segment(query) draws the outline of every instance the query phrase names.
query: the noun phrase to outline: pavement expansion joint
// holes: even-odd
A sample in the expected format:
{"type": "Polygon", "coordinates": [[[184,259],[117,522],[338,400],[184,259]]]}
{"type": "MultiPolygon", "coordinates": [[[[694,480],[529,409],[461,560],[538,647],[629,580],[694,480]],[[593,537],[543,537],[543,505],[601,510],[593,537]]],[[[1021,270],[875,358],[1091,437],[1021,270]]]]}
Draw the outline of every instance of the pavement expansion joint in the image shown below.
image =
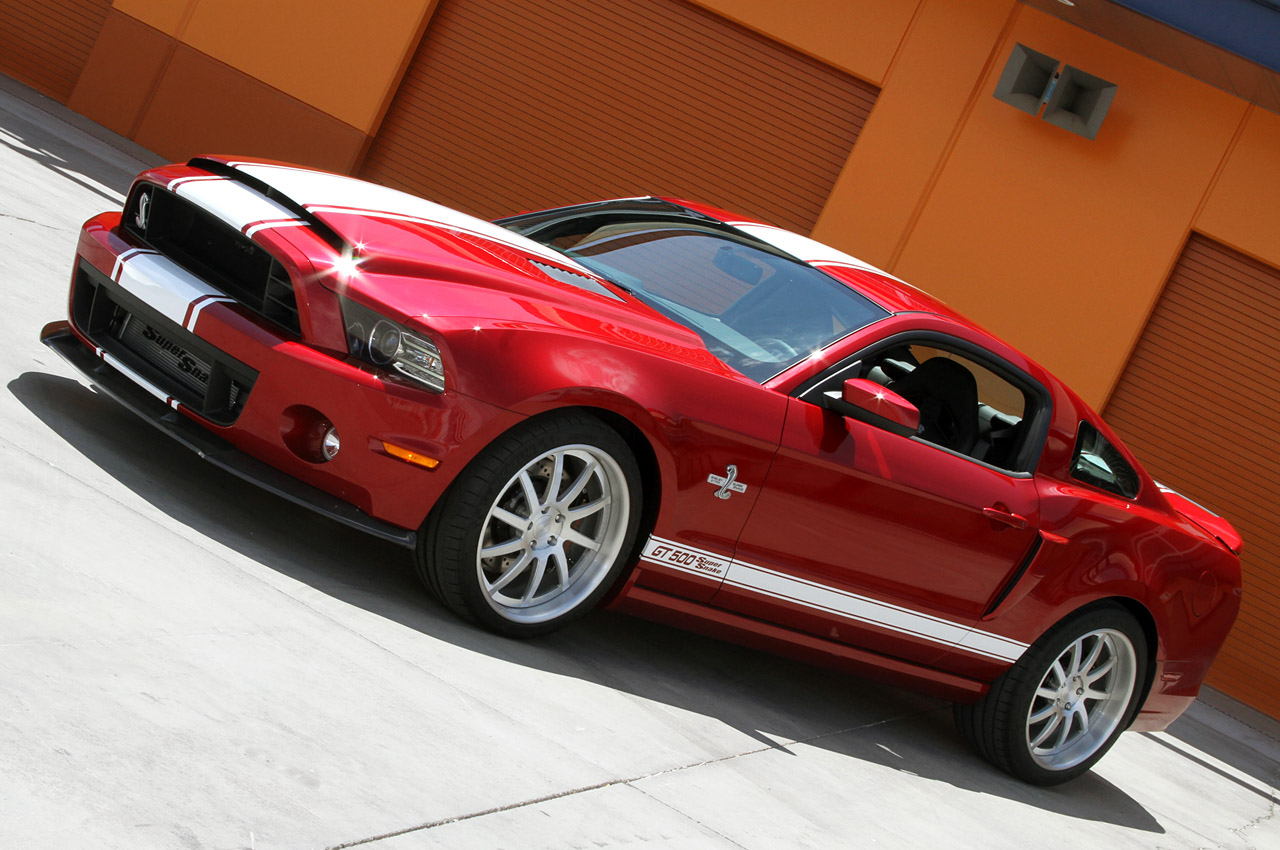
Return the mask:
{"type": "Polygon", "coordinates": [[[610,780],[457,816],[445,818],[393,831],[329,846],[326,850],[343,850],[438,827],[509,811],[619,785],[634,787],[636,783],[649,779],[777,750],[780,746],[784,747],[807,744],[829,738],[914,718],[934,712],[939,709],[929,709],[922,711],[912,712],[860,725],[734,753],[716,758],[708,759],[625,779],[610,780]]]}
{"type": "Polygon", "coordinates": [[[734,840],[728,835],[693,817],[688,813],[675,808],[666,801],[648,793],[638,786],[631,786],[637,791],[681,817],[689,819],[699,827],[712,833],[733,846],[748,850],[746,846],[734,840]]]}
{"type": "Polygon", "coordinates": [[[77,229],[45,223],[13,214],[0,212],[0,218],[5,218],[35,225],[60,232],[69,233],[76,233],[77,229]]]}

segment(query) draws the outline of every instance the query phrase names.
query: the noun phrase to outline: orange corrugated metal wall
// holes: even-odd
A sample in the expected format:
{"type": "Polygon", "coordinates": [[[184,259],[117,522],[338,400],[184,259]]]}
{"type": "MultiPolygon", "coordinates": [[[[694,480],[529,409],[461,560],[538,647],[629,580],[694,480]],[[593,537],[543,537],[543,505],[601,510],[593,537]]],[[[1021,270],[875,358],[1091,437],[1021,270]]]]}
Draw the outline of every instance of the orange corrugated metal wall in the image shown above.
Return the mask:
{"type": "Polygon", "coordinates": [[[1280,338],[1280,271],[1197,234],[1192,234],[1103,414],[1154,476],[1230,520],[1244,537],[1245,590],[1240,620],[1210,674],[1208,683],[1272,716],[1280,716],[1280,531],[1276,530],[1280,504],[1276,483],[1280,477],[1280,372],[1274,367],[1276,339],[1280,338]]]}
{"type": "Polygon", "coordinates": [[[109,0],[0,0],[0,72],[7,74],[64,103],[68,100],[91,51],[111,5],[109,0]]]}
{"type": "Polygon", "coordinates": [[[442,0],[394,99],[364,165],[361,175],[487,217],[608,197],[662,193],[717,204],[804,232],[811,230],[879,92],[877,88],[690,4],[677,0],[601,4],[585,0],[442,0]]]}

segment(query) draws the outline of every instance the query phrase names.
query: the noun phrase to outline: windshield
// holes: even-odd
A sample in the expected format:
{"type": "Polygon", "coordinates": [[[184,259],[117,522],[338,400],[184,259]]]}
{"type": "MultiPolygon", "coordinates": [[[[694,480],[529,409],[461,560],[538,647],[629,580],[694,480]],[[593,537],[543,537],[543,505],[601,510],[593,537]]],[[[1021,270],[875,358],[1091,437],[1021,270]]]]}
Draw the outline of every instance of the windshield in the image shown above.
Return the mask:
{"type": "Polygon", "coordinates": [[[754,380],[765,381],[853,331],[886,316],[886,312],[849,287],[819,271],[764,244],[713,225],[673,216],[621,219],[616,215],[587,215],[524,234],[563,253],[625,289],[656,310],[699,334],[713,355],[754,380]]]}

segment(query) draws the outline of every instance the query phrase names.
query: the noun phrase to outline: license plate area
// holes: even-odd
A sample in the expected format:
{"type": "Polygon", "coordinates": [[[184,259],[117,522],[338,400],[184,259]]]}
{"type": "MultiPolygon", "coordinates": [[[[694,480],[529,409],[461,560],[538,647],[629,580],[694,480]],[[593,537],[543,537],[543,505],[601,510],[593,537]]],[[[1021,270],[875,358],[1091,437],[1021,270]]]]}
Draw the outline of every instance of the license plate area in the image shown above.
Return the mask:
{"type": "Polygon", "coordinates": [[[114,356],[148,382],[194,412],[216,424],[229,426],[238,418],[258,373],[160,314],[121,288],[83,260],[79,267],[72,302],[72,312],[77,325],[93,343],[114,356]]]}

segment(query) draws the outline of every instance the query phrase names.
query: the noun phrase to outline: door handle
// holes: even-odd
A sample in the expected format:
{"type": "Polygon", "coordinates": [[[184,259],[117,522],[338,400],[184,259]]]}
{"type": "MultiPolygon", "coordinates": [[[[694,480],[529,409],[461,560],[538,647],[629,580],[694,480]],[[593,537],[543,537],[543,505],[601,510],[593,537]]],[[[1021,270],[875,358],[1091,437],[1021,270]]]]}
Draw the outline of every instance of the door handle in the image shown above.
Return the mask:
{"type": "Polygon", "coordinates": [[[984,507],[982,510],[983,515],[989,520],[1007,525],[1017,529],[1026,529],[1029,525],[1029,521],[1024,517],[1015,513],[1010,512],[999,507],[984,507]]]}

